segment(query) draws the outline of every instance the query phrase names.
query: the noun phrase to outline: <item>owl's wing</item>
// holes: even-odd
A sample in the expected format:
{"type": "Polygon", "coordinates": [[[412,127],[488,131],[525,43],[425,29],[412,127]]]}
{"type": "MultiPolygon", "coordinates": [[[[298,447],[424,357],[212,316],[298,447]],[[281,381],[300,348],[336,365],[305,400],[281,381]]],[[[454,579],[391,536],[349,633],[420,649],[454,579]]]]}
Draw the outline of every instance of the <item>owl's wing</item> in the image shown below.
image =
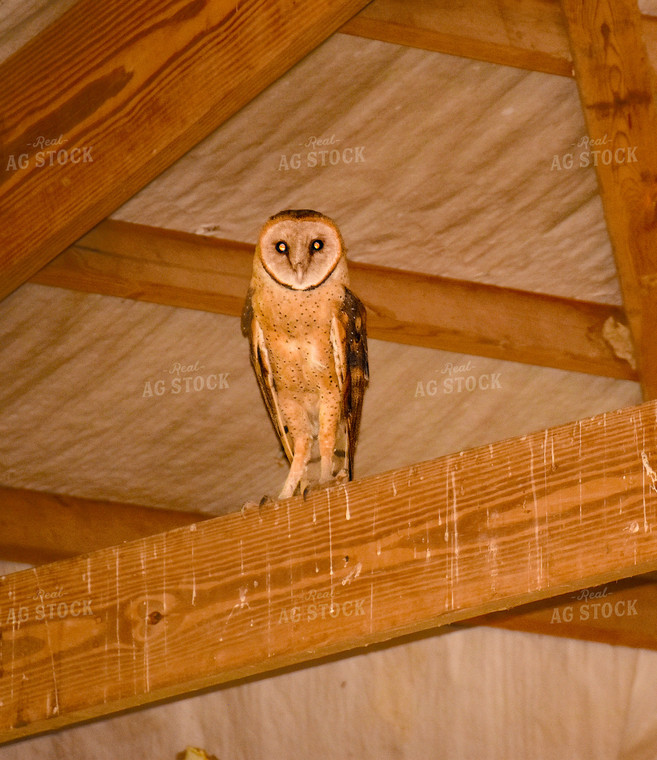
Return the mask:
{"type": "Polygon", "coordinates": [[[369,381],[369,373],[366,328],[366,311],[364,305],[350,290],[345,288],[345,294],[332,325],[331,338],[335,363],[342,395],[347,435],[347,460],[349,479],[353,477],[354,455],[358,437],[364,394],[369,381]]]}
{"type": "Polygon", "coordinates": [[[253,292],[249,289],[242,314],[241,323],[242,332],[249,340],[251,361],[260,391],[274,428],[289,461],[293,459],[292,443],[288,432],[283,422],[277,398],[277,392],[270,362],[268,350],[262,329],[254,313],[252,300],[253,292]]]}

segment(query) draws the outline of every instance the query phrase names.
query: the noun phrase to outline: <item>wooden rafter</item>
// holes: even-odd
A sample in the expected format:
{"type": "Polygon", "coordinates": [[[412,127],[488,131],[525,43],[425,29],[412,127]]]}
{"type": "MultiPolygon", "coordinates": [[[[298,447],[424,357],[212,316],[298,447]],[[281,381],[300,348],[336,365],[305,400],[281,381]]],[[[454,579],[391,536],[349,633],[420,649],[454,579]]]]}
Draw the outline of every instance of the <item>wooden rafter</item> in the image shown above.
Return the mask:
{"type": "Polygon", "coordinates": [[[462,4],[447,0],[374,0],[366,8],[344,25],[340,31],[370,38],[500,64],[565,76],[572,76],[573,72],[567,37],[558,3],[551,0],[474,0],[462,4]]]}
{"type": "Polygon", "coordinates": [[[657,646],[657,577],[653,573],[576,591],[550,600],[531,604],[516,610],[497,613],[467,624],[483,624],[517,631],[655,650],[657,646]]]}
{"type": "Polygon", "coordinates": [[[592,145],[598,148],[597,172],[607,225],[616,260],[626,312],[633,335],[644,397],[657,398],[657,220],[657,112],[654,93],[654,73],[648,61],[642,33],[642,22],[635,0],[617,0],[592,3],[563,0],[571,42],[578,86],[592,145]]]}
{"type": "Polygon", "coordinates": [[[279,0],[263,3],[258,0],[172,1],[145,0],[141,2],[79,0],[66,14],[0,65],[0,297],[6,295],[129,198],[319,44],[366,4],[366,0],[279,0]]]}
{"type": "MultiPolygon", "coordinates": [[[[371,337],[416,345],[626,379],[637,379],[627,338],[623,342],[624,316],[621,309],[609,305],[586,302],[477,283],[419,274],[352,262],[350,266],[352,285],[368,307],[368,330],[371,337]]],[[[251,273],[254,246],[112,220],[103,223],[33,277],[32,282],[234,315],[240,315],[251,273]]]]}
{"type": "MultiPolygon", "coordinates": [[[[473,0],[457,3],[446,0],[374,0],[341,28],[341,32],[478,60],[563,76],[575,76],[565,20],[558,0],[473,0]]],[[[657,62],[657,17],[645,15],[641,17],[641,26],[649,57],[654,66],[657,62]]]]}
{"type": "Polygon", "coordinates": [[[219,683],[560,594],[657,569],[657,402],[650,403],[445,457],[249,511],[229,515],[81,557],[0,578],[0,616],[3,670],[0,679],[0,740],[5,741],[219,683]]]}
{"type": "Polygon", "coordinates": [[[162,532],[205,519],[208,515],[164,509],[154,509],[136,505],[87,499],[65,495],[57,495],[39,491],[0,487],[0,559],[10,561],[37,565],[81,554],[137,538],[162,532]]]}
{"type": "MultiPolygon", "coordinates": [[[[36,565],[81,555],[128,541],[133,541],[211,518],[211,515],[92,500],[65,495],[2,487],[0,491],[0,559],[36,565]]],[[[657,649],[657,576],[650,574],[623,580],[596,588],[570,593],[561,598],[543,601],[468,621],[468,626],[485,625],[520,631],[653,649],[657,649]]]]}

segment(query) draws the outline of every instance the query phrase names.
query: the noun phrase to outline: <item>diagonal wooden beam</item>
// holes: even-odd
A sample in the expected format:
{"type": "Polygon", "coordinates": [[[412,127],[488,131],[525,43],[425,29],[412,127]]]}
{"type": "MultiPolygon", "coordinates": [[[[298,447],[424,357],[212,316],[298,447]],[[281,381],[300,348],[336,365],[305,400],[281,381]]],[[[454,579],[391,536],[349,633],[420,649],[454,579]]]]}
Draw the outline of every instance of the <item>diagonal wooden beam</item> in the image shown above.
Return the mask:
{"type": "MultiPolygon", "coordinates": [[[[143,538],[212,518],[207,514],[85,499],[68,495],[0,487],[0,559],[36,565],[85,554],[100,549],[143,538]]],[[[596,588],[579,591],[548,601],[543,601],[468,621],[469,626],[483,625],[500,627],[513,630],[652,649],[657,649],[657,575],[649,574],[619,581],[596,588]]]]}
{"type": "MultiPolygon", "coordinates": [[[[351,262],[351,283],[368,308],[368,332],[374,338],[626,379],[636,379],[622,311],[617,307],[351,262]]],[[[103,223],[33,277],[31,282],[234,315],[240,315],[251,274],[253,245],[110,220],[103,223]]]]}
{"type": "Polygon", "coordinates": [[[149,508],[137,505],[88,499],[39,491],[0,487],[0,560],[38,565],[121,543],[125,541],[170,530],[211,517],[202,513],[149,508]]]}
{"type": "Polygon", "coordinates": [[[212,0],[144,0],[138,2],[79,0],[69,11],[0,66],[0,298],[7,294],[135,193],[292,66],[365,5],[367,0],[212,0]]]}
{"type": "Polygon", "coordinates": [[[637,360],[645,398],[657,398],[657,219],[657,113],[654,94],[654,73],[649,63],[643,38],[641,18],[635,0],[606,0],[594,3],[582,3],[575,0],[563,0],[571,42],[578,86],[590,137],[597,152],[597,173],[607,225],[615,256],[625,308],[637,351],[637,360]]]}
{"type": "Polygon", "coordinates": [[[0,578],[0,620],[2,663],[0,674],[0,742],[9,740],[216,684],[408,634],[657,569],[657,402],[649,403],[456,454],[245,512],[234,513],[131,543],[0,578]]]}

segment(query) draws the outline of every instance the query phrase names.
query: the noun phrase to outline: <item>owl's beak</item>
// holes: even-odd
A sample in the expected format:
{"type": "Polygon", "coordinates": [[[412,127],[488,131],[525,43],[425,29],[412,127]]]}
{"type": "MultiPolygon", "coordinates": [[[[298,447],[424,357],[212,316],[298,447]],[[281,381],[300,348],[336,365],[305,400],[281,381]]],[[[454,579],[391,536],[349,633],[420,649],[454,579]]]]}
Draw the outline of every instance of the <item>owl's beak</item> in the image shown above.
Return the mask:
{"type": "Polygon", "coordinates": [[[299,263],[294,266],[294,268],[296,275],[297,282],[300,284],[302,283],[306,272],[306,267],[303,263],[299,263]]]}

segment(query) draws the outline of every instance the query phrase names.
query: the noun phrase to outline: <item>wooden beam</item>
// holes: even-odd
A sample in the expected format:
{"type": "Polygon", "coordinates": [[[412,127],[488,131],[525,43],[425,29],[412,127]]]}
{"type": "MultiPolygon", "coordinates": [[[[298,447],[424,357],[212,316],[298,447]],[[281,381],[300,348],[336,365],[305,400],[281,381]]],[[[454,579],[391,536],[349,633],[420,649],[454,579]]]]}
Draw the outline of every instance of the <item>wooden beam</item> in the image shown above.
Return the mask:
{"type": "MultiPolygon", "coordinates": [[[[368,306],[368,330],[371,337],[404,343],[626,379],[637,379],[627,341],[623,342],[624,316],[621,309],[611,306],[351,262],[350,267],[353,288],[368,306]]],[[[109,220],[103,223],[33,277],[31,282],[234,315],[240,315],[251,274],[253,245],[109,220]]]]}
{"type": "Polygon", "coordinates": [[[467,451],[245,512],[238,512],[117,547],[0,578],[1,669],[0,674],[0,740],[4,742],[85,719],[316,658],[657,569],[657,403],[650,403],[467,451]]]}
{"type": "MultiPolygon", "coordinates": [[[[0,487],[0,559],[36,565],[85,554],[95,550],[147,537],[210,518],[207,514],[159,509],[121,503],[96,501],[67,495],[0,487]]],[[[614,582],[598,588],[582,590],[548,602],[542,601],[508,612],[497,613],[468,621],[469,626],[483,625],[500,627],[512,630],[581,639],[617,645],[657,649],[657,577],[653,574],[614,582]]]]}
{"type": "MultiPolygon", "coordinates": [[[[515,0],[470,0],[466,3],[455,3],[448,0],[374,0],[345,24],[339,31],[358,36],[504,65],[569,77],[575,76],[565,19],[558,0],[524,0],[520,3],[515,0]]],[[[642,32],[653,67],[657,66],[657,17],[645,15],[641,17],[642,32]]]]}
{"type": "Polygon", "coordinates": [[[448,0],[374,0],[367,7],[343,26],[341,32],[478,60],[569,77],[574,74],[563,17],[558,3],[551,0],[523,0],[522,4],[514,0],[470,0],[465,3],[455,3],[448,0]]]}
{"type": "Polygon", "coordinates": [[[616,260],[626,312],[634,340],[644,397],[657,397],[657,216],[657,113],[654,95],[654,73],[648,61],[642,34],[641,18],[635,0],[607,0],[595,3],[582,3],[575,0],[563,0],[577,75],[577,80],[590,138],[598,149],[596,168],[607,225],[616,260]]]}
{"type": "Polygon", "coordinates": [[[319,44],[365,4],[367,0],[240,0],[179,0],[127,3],[122,0],[80,0],[42,33],[0,65],[0,298],[13,290],[59,252],[108,215],[319,44]]]}
{"type": "Polygon", "coordinates": [[[0,487],[0,559],[10,561],[37,565],[85,553],[193,523],[210,517],[200,513],[148,508],[143,506],[87,499],[66,495],[53,494],[39,491],[0,487]]]}
{"type": "Polygon", "coordinates": [[[494,613],[467,625],[480,624],[518,631],[598,642],[653,650],[657,649],[657,577],[651,573],[569,593],[551,600],[534,603],[513,611],[494,613]]]}

